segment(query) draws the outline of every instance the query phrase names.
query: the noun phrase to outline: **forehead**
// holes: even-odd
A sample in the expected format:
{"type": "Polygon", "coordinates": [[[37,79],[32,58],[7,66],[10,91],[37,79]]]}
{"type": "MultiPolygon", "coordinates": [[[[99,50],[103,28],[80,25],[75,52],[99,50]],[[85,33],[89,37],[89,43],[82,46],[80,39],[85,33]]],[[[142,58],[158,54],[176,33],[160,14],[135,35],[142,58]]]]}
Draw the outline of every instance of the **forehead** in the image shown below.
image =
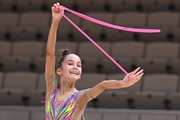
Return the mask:
{"type": "Polygon", "coordinates": [[[65,61],[71,60],[77,62],[81,62],[81,61],[80,57],[75,54],[70,54],[65,57],[65,61]]]}

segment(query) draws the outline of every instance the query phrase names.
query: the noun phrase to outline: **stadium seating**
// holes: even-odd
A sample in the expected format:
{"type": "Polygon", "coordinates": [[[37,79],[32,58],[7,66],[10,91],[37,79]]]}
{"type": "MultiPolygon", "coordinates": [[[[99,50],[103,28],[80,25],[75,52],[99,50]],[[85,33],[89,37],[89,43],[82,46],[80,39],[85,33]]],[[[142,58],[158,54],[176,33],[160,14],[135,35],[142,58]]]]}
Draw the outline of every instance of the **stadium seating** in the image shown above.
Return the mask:
{"type": "MultiPolygon", "coordinates": [[[[129,27],[144,28],[152,28],[161,29],[160,33],[153,34],[137,33],[123,31],[109,28],[90,22],[65,11],[66,15],[96,42],[109,54],[128,72],[132,71],[139,66],[144,69],[145,74],[141,80],[131,87],[115,90],[106,90],[95,99],[88,103],[85,113],[86,120],[167,120],[180,120],[180,116],[179,112],[180,108],[179,102],[180,98],[180,19],[180,0],[59,0],[60,4],[77,11],[100,20],[113,24],[129,27]]],[[[0,91],[0,120],[41,120],[45,119],[45,112],[43,107],[45,104],[46,85],[44,72],[45,66],[46,44],[51,23],[51,7],[57,0],[0,0],[0,91]]],[[[76,86],[78,90],[89,88],[104,80],[113,79],[122,80],[125,75],[119,68],[89,41],[64,18],[60,22],[57,33],[56,54],[56,63],[61,55],[59,50],[65,48],[69,48],[72,52],[77,54],[81,57],[83,73],[80,80],[77,81],[76,86]]]]}

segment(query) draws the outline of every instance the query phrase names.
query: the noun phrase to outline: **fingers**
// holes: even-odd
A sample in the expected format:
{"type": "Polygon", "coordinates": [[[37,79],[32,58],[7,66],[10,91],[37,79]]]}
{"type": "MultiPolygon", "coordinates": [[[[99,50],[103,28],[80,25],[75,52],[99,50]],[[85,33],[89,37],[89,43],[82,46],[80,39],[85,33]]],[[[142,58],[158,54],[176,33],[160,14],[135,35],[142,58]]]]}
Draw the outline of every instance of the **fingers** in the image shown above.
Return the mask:
{"type": "Polygon", "coordinates": [[[57,4],[53,4],[53,9],[56,13],[58,10],[60,5],[58,4],[60,3],[55,3],[57,4]]]}
{"type": "Polygon", "coordinates": [[[134,74],[136,76],[142,73],[144,70],[139,67],[133,71],[132,74],[134,74]]]}
{"type": "Polygon", "coordinates": [[[144,73],[143,72],[144,70],[139,67],[136,69],[131,73],[129,74],[132,74],[134,77],[135,82],[139,81],[142,77],[144,73]]]}
{"type": "Polygon", "coordinates": [[[140,74],[143,73],[144,70],[142,68],[141,70],[137,72],[134,74],[136,77],[140,74]]]}
{"type": "Polygon", "coordinates": [[[137,81],[141,79],[144,74],[145,73],[143,73],[139,74],[138,76],[136,76],[135,80],[137,81]]]}
{"type": "Polygon", "coordinates": [[[52,9],[52,11],[56,13],[63,12],[64,12],[64,9],[63,8],[59,3],[58,1],[56,4],[53,4],[52,9]]]}
{"type": "Polygon", "coordinates": [[[54,7],[58,8],[60,5],[58,1],[57,3],[53,5],[54,7]]]}
{"type": "Polygon", "coordinates": [[[133,71],[132,73],[134,74],[141,69],[140,68],[139,66],[138,68],[133,71]]]}
{"type": "Polygon", "coordinates": [[[142,77],[143,73],[144,75],[143,71],[145,70],[142,69],[140,70],[139,71],[135,73],[135,77],[137,78],[142,77]]]}

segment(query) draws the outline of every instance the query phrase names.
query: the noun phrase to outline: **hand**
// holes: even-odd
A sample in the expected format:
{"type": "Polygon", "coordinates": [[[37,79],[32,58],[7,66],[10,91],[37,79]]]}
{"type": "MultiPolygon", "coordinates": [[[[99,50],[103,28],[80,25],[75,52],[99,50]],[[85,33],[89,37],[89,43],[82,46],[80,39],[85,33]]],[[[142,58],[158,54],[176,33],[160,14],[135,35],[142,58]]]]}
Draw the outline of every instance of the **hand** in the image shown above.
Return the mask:
{"type": "Polygon", "coordinates": [[[139,67],[132,72],[126,75],[122,81],[121,80],[122,87],[127,87],[131,86],[140,80],[144,73],[143,74],[143,69],[139,69],[141,68],[139,67]]]}
{"type": "Polygon", "coordinates": [[[64,14],[64,8],[58,3],[56,4],[54,4],[51,9],[52,11],[52,17],[54,21],[60,21],[63,16],[61,15],[64,14]]]}

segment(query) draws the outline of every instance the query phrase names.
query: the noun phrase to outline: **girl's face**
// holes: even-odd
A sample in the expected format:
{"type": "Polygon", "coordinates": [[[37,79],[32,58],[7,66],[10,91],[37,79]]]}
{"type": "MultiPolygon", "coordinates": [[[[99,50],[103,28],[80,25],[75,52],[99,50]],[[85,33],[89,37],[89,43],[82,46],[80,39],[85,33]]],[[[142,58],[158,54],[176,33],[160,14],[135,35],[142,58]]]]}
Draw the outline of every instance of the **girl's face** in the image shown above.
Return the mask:
{"type": "Polygon", "coordinates": [[[62,80],[63,79],[70,80],[70,82],[73,82],[81,78],[82,69],[81,60],[77,55],[73,54],[68,54],[70,55],[67,55],[62,63],[62,64],[58,72],[62,80]]]}

